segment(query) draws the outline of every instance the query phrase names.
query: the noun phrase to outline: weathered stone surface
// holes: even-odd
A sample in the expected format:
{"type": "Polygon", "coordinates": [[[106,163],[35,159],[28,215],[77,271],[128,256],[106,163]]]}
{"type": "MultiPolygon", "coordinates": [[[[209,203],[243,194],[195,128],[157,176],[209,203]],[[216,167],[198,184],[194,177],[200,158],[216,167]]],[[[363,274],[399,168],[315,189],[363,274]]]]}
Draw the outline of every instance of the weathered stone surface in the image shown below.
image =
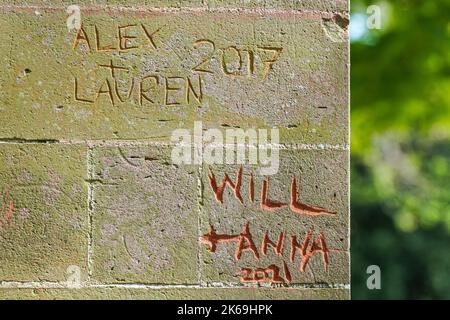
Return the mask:
{"type": "Polygon", "coordinates": [[[7,120],[0,129],[0,137],[35,139],[148,139],[167,141],[175,128],[192,128],[195,120],[202,120],[205,127],[238,126],[244,128],[280,127],[281,142],[343,144],[348,142],[347,49],[345,23],[337,25],[329,14],[269,13],[225,11],[200,12],[120,11],[87,10],[82,13],[83,31],[76,42],[76,31],[68,32],[65,10],[41,10],[36,14],[32,9],[13,12],[6,10],[0,16],[3,31],[0,38],[5,66],[0,115],[7,120]],[[114,73],[106,66],[111,63],[129,70],[115,69],[114,73]],[[118,32],[123,40],[120,48],[118,32]],[[125,41],[126,36],[137,37],[125,41]],[[141,88],[148,100],[140,94],[141,88]]]}
{"type": "Polygon", "coordinates": [[[237,8],[237,7],[274,9],[282,9],[305,10],[319,10],[340,11],[344,11],[348,10],[347,1],[343,0],[308,0],[304,1],[288,0],[261,0],[244,2],[240,0],[213,0],[208,2],[208,6],[213,8],[216,7],[232,7],[237,8]]]}
{"type": "MultiPolygon", "coordinates": [[[[79,0],[75,2],[80,6],[99,5],[144,6],[148,6],[158,8],[184,8],[188,7],[213,9],[216,8],[235,8],[266,9],[282,9],[305,10],[344,11],[348,11],[348,2],[345,0],[304,0],[300,1],[294,0],[256,0],[252,1],[232,0],[210,0],[206,1],[198,0],[79,0]]],[[[27,5],[49,5],[51,1],[45,0],[3,0],[4,4],[27,5]]],[[[58,0],[54,6],[69,5],[75,4],[73,0],[58,0]]]]}
{"type": "MultiPolygon", "coordinates": [[[[259,281],[243,280],[241,268],[249,268],[253,270],[247,278],[254,277],[256,268],[266,268],[273,264],[279,268],[281,276],[286,280],[283,262],[285,263],[292,279],[289,283],[316,283],[345,284],[349,283],[349,258],[348,155],[348,151],[314,150],[280,150],[280,166],[278,174],[268,177],[261,177],[256,166],[244,166],[242,172],[242,185],[240,189],[243,205],[236,197],[234,191],[227,185],[223,194],[223,203],[217,201],[208,177],[212,171],[219,186],[226,172],[236,186],[239,166],[233,165],[204,167],[202,179],[204,185],[201,224],[202,234],[208,234],[212,225],[218,234],[237,235],[241,234],[247,222],[258,256],[251,250],[243,250],[239,260],[236,256],[239,239],[224,243],[218,243],[216,252],[210,252],[210,248],[206,243],[202,245],[202,280],[208,282],[243,282],[258,283],[259,281]],[[311,258],[305,265],[304,272],[300,272],[302,255],[299,249],[295,250],[295,259],[291,262],[292,246],[292,236],[296,236],[297,242],[302,247],[308,230],[312,230],[312,237],[306,248],[308,253],[312,245],[322,231],[328,251],[327,271],[325,268],[324,257],[321,251],[313,252],[311,258]],[[320,214],[316,216],[295,212],[290,206],[292,177],[296,178],[296,187],[300,189],[297,198],[299,203],[323,208],[336,214],[320,214]],[[267,194],[271,201],[288,205],[271,211],[261,208],[262,188],[263,180],[269,181],[267,194]],[[268,247],[265,256],[262,249],[264,236],[267,231],[271,242],[278,243],[280,233],[284,232],[284,250],[278,256],[272,246],[268,247]],[[250,202],[250,176],[252,172],[254,183],[254,202],[250,202]]],[[[270,277],[259,282],[270,283],[270,277]]],[[[322,244],[316,249],[321,249],[322,244]]]]}
{"type": "Polygon", "coordinates": [[[171,163],[169,148],[156,148],[148,146],[138,147],[98,147],[93,150],[93,214],[93,280],[105,283],[125,282],[179,284],[190,284],[198,282],[197,259],[198,248],[197,171],[193,166],[176,166],[171,163]]]}
{"type": "MultiPolygon", "coordinates": [[[[0,62],[4,67],[0,76],[0,188],[3,197],[0,218],[0,299],[28,298],[37,299],[109,298],[116,299],[349,299],[348,73],[347,0],[300,1],[286,0],[231,1],[169,0],[80,0],[82,30],[68,30],[66,9],[73,1],[5,0],[0,5],[0,62]],[[255,129],[280,128],[280,141],[256,141],[266,147],[272,144],[280,149],[279,171],[269,177],[259,175],[259,166],[247,163],[242,167],[242,181],[236,181],[239,164],[181,164],[173,162],[171,136],[175,129],[188,129],[194,138],[183,143],[206,143],[196,138],[210,127],[223,133],[230,128],[255,129]],[[78,266],[81,272],[80,289],[69,289],[68,266],[78,266]],[[276,246],[281,232],[282,249],[264,245],[270,240],[276,246]],[[201,121],[202,129],[194,133],[197,121],[201,121]],[[220,186],[225,173],[230,177],[220,186]]],[[[223,140],[215,143],[233,144],[243,142],[223,140]]]]}
{"type": "Polygon", "coordinates": [[[88,222],[87,209],[87,186],[85,182],[86,174],[86,147],[61,145],[5,144],[0,144],[0,188],[3,193],[2,222],[0,226],[0,281],[66,281],[66,269],[73,264],[81,269],[82,280],[86,279],[87,226],[88,222]],[[8,209],[12,203],[12,210],[8,219],[8,209]]]}
{"type": "Polygon", "coordinates": [[[58,0],[54,1],[46,0],[4,0],[3,2],[6,4],[13,4],[19,6],[38,6],[38,5],[46,7],[58,7],[67,6],[75,4],[81,6],[86,6],[86,8],[89,8],[97,6],[116,5],[126,6],[139,5],[153,7],[161,7],[165,8],[180,7],[182,3],[190,4],[201,7],[203,2],[200,0],[80,0],[75,2],[70,0],[58,0]]]}
{"type": "Polygon", "coordinates": [[[261,288],[201,288],[147,289],[103,288],[87,288],[83,289],[0,289],[0,299],[39,299],[43,300],[62,299],[196,299],[234,300],[232,299],[247,300],[257,299],[268,300],[295,300],[306,299],[310,300],[341,299],[350,299],[350,294],[348,289],[304,289],[282,288],[273,289],[261,288]]]}

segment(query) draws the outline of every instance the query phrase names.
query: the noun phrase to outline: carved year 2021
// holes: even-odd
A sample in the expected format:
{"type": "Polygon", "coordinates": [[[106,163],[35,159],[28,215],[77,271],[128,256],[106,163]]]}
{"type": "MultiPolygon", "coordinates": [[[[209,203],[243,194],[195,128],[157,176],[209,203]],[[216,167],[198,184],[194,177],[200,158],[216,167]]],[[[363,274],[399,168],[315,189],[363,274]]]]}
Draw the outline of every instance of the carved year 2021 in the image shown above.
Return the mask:
{"type": "MultiPolygon", "coordinates": [[[[233,242],[235,246],[235,260],[239,261],[244,253],[247,252],[256,260],[260,260],[261,256],[268,256],[268,249],[271,247],[276,255],[283,258],[287,241],[285,232],[280,233],[276,242],[270,239],[268,230],[264,235],[259,250],[250,229],[249,222],[244,225],[241,234],[221,234],[217,232],[214,226],[210,225],[209,232],[200,237],[200,242],[206,245],[211,253],[215,253],[219,244],[225,245],[233,242]]],[[[331,249],[327,246],[324,233],[320,232],[314,240],[313,235],[313,230],[309,229],[303,237],[303,241],[299,241],[296,234],[291,235],[290,240],[290,249],[288,257],[290,263],[294,264],[298,254],[300,257],[300,265],[299,270],[302,274],[306,269],[311,258],[316,254],[322,254],[324,271],[327,272],[329,264],[329,253],[334,252],[340,253],[344,251],[337,249],[331,249]]],[[[280,268],[274,264],[264,268],[241,268],[241,282],[263,282],[267,281],[273,283],[288,283],[292,281],[291,272],[287,263],[283,260],[282,268],[284,275],[281,275],[280,268]]]]}

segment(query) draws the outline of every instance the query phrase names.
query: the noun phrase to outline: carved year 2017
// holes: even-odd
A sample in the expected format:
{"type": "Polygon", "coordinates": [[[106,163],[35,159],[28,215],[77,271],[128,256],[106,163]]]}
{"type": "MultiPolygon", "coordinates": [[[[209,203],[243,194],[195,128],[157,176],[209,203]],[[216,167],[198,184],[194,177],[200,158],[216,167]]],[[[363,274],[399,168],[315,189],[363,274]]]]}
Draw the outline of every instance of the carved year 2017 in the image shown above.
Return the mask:
{"type": "Polygon", "coordinates": [[[201,56],[202,54],[201,61],[192,68],[192,70],[202,73],[214,73],[214,72],[211,66],[212,59],[219,59],[220,63],[220,68],[223,74],[227,76],[238,77],[250,77],[254,75],[256,71],[255,57],[256,53],[260,55],[260,59],[263,65],[262,70],[260,73],[262,79],[265,80],[276,61],[278,60],[283,48],[270,46],[258,46],[255,48],[248,48],[246,47],[240,48],[234,45],[217,49],[213,41],[206,39],[200,39],[193,42],[193,47],[199,51],[201,56]]]}
{"type": "MultiPolygon", "coordinates": [[[[249,76],[253,75],[256,69],[255,60],[255,55],[259,55],[259,59],[262,63],[262,70],[261,75],[262,79],[266,79],[269,72],[272,68],[274,64],[279,58],[282,51],[281,47],[263,45],[252,47],[240,47],[233,45],[218,48],[213,40],[207,39],[199,39],[194,41],[192,45],[194,50],[200,55],[200,61],[196,62],[191,70],[202,73],[214,73],[210,65],[212,60],[218,53],[220,62],[220,69],[224,75],[231,76],[249,76]],[[237,67],[229,66],[236,63],[237,67]]],[[[87,52],[107,53],[118,52],[127,52],[140,49],[158,50],[162,44],[160,38],[157,42],[156,38],[162,29],[162,27],[151,29],[143,24],[129,24],[125,25],[118,25],[114,28],[109,29],[108,32],[114,31],[108,36],[103,35],[101,29],[94,24],[90,29],[83,26],[77,31],[73,44],[74,51],[82,44],[86,45],[87,52]],[[105,45],[105,38],[111,39],[105,45]],[[88,32],[91,28],[92,32],[88,32]]]]}
{"type": "MultiPolygon", "coordinates": [[[[243,78],[258,78],[266,80],[270,71],[281,56],[282,48],[268,45],[255,45],[241,46],[233,45],[218,47],[212,39],[199,39],[192,42],[192,66],[187,68],[188,75],[176,74],[164,74],[157,72],[138,77],[134,77],[130,75],[133,66],[120,65],[109,58],[109,63],[98,63],[97,68],[108,68],[111,76],[106,76],[88,84],[86,80],[74,76],[73,96],[75,101],[90,104],[94,104],[104,99],[113,106],[134,100],[141,106],[145,103],[169,106],[197,104],[202,104],[204,79],[205,75],[218,73],[224,77],[243,78]],[[216,69],[213,68],[213,60],[217,60],[216,69]],[[125,81],[126,86],[121,85],[125,81]]],[[[112,34],[104,35],[104,30],[95,25],[89,27],[83,26],[77,31],[73,44],[73,50],[80,50],[86,54],[108,54],[119,53],[124,54],[138,50],[160,50],[164,45],[164,39],[159,36],[163,27],[150,29],[146,24],[137,24],[119,25],[109,30],[112,34]]]]}

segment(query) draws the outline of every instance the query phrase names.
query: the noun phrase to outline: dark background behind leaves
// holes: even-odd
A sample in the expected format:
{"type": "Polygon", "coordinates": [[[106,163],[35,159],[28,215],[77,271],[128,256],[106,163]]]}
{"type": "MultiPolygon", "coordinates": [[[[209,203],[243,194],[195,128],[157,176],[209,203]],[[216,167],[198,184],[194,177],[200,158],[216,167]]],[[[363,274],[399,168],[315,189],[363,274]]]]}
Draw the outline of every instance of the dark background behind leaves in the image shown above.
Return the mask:
{"type": "Polygon", "coordinates": [[[450,298],[450,0],[430,1],[416,0],[392,1],[374,1],[352,0],[351,5],[351,197],[352,223],[352,299],[435,299],[450,298]],[[379,5],[381,9],[381,29],[364,30],[363,18],[369,5],[379,5]],[[368,290],[366,268],[373,263],[381,268],[381,290],[368,290]]]}

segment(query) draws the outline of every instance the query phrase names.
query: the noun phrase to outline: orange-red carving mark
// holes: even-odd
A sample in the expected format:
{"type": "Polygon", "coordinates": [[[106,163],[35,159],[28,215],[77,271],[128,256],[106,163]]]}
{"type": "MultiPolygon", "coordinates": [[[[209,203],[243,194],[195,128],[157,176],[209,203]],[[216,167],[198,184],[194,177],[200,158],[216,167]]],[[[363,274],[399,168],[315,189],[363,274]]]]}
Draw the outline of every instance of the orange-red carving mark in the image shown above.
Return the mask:
{"type": "Polygon", "coordinates": [[[312,230],[309,230],[306,235],[304,240],[301,246],[297,242],[296,236],[292,236],[291,245],[291,254],[290,258],[291,262],[294,262],[296,252],[300,248],[301,258],[300,271],[304,272],[307,265],[311,257],[317,252],[321,252],[323,257],[324,267],[325,272],[327,272],[328,268],[329,259],[328,258],[329,251],[326,244],[324,235],[322,231],[318,236],[317,239],[313,241],[309,249],[308,248],[310,242],[312,238],[312,230]]]}
{"type": "Polygon", "coordinates": [[[283,256],[284,242],[285,236],[284,232],[281,232],[278,239],[277,244],[276,244],[272,241],[270,239],[268,235],[268,231],[267,230],[263,238],[261,250],[264,255],[267,255],[267,249],[268,245],[269,245],[274,248],[275,253],[279,256],[283,256]]]}
{"type": "Polygon", "coordinates": [[[286,282],[290,283],[292,281],[292,277],[288,267],[285,261],[283,261],[283,268],[286,280],[286,282]]]}
{"type": "Polygon", "coordinates": [[[7,189],[5,189],[3,193],[2,205],[1,210],[0,225],[1,226],[6,225],[8,222],[12,217],[13,213],[14,203],[12,199],[10,199],[9,206],[8,210],[7,208],[6,210],[7,204],[7,200],[9,197],[9,193],[7,189]]]}
{"type": "Polygon", "coordinates": [[[280,268],[273,264],[265,268],[257,268],[253,270],[249,268],[241,268],[241,276],[240,281],[245,283],[264,282],[268,280],[271,283],[285,283],[288,279],[283,279],[280,275],[280,268]]]}
{"type": "Polygon", "coordinates": [[[250,176],[249,189],[249,197],[251,202],[253,203],[254,201],[254,181],[252,172],[250,172],[250,176]]]}
{"type": "Polygon", "coordinates": [[[264,282],[266,278],[266,274],[265,269],[261,268],[256,268],[254,272],[254,275],[253,280],[257,282],[264,282]]]}
{"type": "Polygon", "coordinates": [[[274,201],[271,201],[268,194],[269,192],[269,179],[263,181],[263,183],[261,191],[261,209],[273,212],[277,209],[282,208],[287,206],[287,204],[282,203],[274,201]]]}
{"type": "Polygon", "coordinates": [[[210,252],[215,252],[217,248],[217,243],[224,243],[232,241],[239,241],[235,251],[235,259],[238,260],[241,258],[242,252],[247,250],[252,251],[255,257],[259,260],[259,254],[255,244],[252,238],[252,235],[249,229],[249,223],[247,222],[243,228],[243,231],[238,235],[217,234],[217,233],[213,226],[210,226],[210,229],[208,233],[200,237],[200,242],[208,245],[210,252]]]}
{"type": "Polygon", "coordinates": [[[237,176],[236,184],[234,190],[234,194],[237,199],[243,204],[243,199],[240,193],[240,191],[242,184],[242,178],[243,166],[241,165],[237,172],[236,176],[237,176]]]}
{"type": "Polygon", "coordinates": [[[315,251],[320,251],[322,252],[324,267],[325,272],[327,272],[329,261],[328,257],[329,251],[326,244],[323,232],[322,231],[319,235],[318,239],[314,242],[312,247],[311,250],[311,256],[314,252],[315,251]]]}
{"type": "Polygon", "coordinates": [[[235,235],[217,234],[216,231],[213,226],[210,226],[210,228],[209,233],[206,234],[200,237],[200,241],[203,243],[208,245],[209,247],[210,252],[215,252],[217,247],[217,243],[228,242],[238,240],[240,239],[240,235],[235,235]]]}
{"type": "Polygon", "coordinates": [[[312,237],[312,230],[308,230],[304,240],[301,246],[300,245],[297,241],[297,237],[295,235],[291,236],[291,249],[290,260],[292,264],[294,262],[296,253],[299,248],[302,259],[306,254],[307,248],[312,237]]]}
{"type": "Polygon", "coordinates": [[[290,207],[292,211],[298,214],[303,215],[317,216],[320,215],[335,215],[336,213],[337,212],[332,212],[320,207],[317,207],[304,204],[297,201],[298,197],[298,194],[300,190],[300,177],[299,180],[299,189],[297,192],[295,177],[296,176],[292,177],[291,186],[291,196],[290,207]]]}
{"type": "Polygon", "coordinates": [[[220,185],[218,186],[213,172],[209,169],[209,174],[208,176],[210,185],[215,195],[215,198],[218,202],[223,203],[223,193],[226,185],[229,185],[233,190],[235,196],[243,205],[244,203],[240,190],[242,183],[242,173],[243,167],[241,166],[237,172],[236,183],[233,183],[226,172],[222,180],[220,185]]]}
{"type": "Polygon", "coordinates": [[[257,260],[258,258],[259,260],[259,254],[255,245],[252,238],[252,234],[250,233],[249,226],[249,222],[247,222],[244,227],[242,232],[239,237],[239,244],[236,249],[235,256],[236,260],[239,260],[243,251],[248,250],[252,251],[257,260]]]}
{"type": "Polygon", "coordinates": [[[253,270],[249,268],[242,268],[241,271],[241,276],[240,281],[244,283],[252,282],[254,281],[252,277],[251,276],[253,270]]]}
{"type": "Polygon", "coordinates": [[[284,283],[285,281],[280,275],[280,271],[279,267],[273,264],[271,265],[265,269],[265,273],[267,277],[271,277],[269,279],[270,283],[284,283]],[[271,274],[272,276],[269,275],[271,274]]]}
{"type": "Polygon", "coordinates": [[[328,262],[329,262],[328,257],[329,250],[328,249],[326,245],[324,236],[322,232],[321,232],[316,240],[314,240],[310,248],[306,254],[306,256],[302,257],[301,271],[303,272],[309,260],[314,254],[316,252],[321,252],[323,256],[324,268],[325,272],[327,272],[328,262]]]}
{"type": "MultiPolygon", "coordinates": [[[[311,258],[316,253],[321,253],[322,255],[325,273],[328,271],[329,259],[330,252],[346,252],[345,250],[333,249],[329,249],[326,243],[324,233],[321,231],[314,241],[313,238],[313,230],[309,229],[306,233],[301,244],[297,240],[297,235],[291,235],[291,244],[290,259],[291,263],[295,262],[297,251],[300,251],[300,272],[304,272],[311,258]]],[[[244,226],[242,232],[238,235],[218,234],[212,225],[208,233],[200,237],[200,241],[208,245],[210,252],[215,252],[219,243],[226,243],[236,241],[235,259],[240,260],[243,251],[251,251],[258,261],[260,257],[249,228],[249,221],[244,226]]],[[[289,283],[293,280],[287,264],[283,261],[284,280],[279,275],[281,270],[277,267],[272,265],[264,269],[254,269],[245,268],[241,269],[242,274],[241,279],[242,282],[260,282],[269,279],[269,273],[272,272],[271,282],[277,283],[281,281],[289,283]]],[[[262,255],[267,255],[267,247],[270,245],[274,250],[277,255],[283,257],[285,238],[285,232],[281,232],[279,236],[276,245],[268,236],[267,230],[262,241],[261,249],[262,255]]]]}

